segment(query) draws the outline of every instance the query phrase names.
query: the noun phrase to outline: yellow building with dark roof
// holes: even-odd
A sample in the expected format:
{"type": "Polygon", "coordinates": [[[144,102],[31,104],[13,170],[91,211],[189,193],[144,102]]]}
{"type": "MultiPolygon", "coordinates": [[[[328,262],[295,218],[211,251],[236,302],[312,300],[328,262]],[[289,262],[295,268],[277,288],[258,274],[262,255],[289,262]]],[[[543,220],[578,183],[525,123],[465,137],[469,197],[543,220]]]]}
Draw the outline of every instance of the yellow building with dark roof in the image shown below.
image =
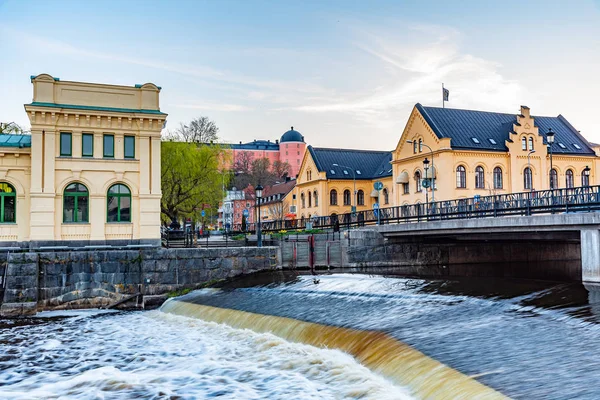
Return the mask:
{"type": "Polygon", "coordinates": [[[532,116],[528,107],[522,106],[519,114],[511,114],[432,107],[427,107],[417,104],[413,109],[393,155],[392,159],[394,182],[398,188],[395,192],[394,201],[396,205],[423,203],[433,197],[437,201],[498,194],[585,186],[597,183],[598,146],[590,143],[561,115],[554,117],[532,116]],[[432,178],[435,173],[435,191],[424,187],[423,178],[432,178]],[[424,165],[429,165],[426,177],[424,165]],[[422,164],[426,157],[429,164],[422,164]]]}
{"type": "Polygon", "coordinates": [[[349,213],[355,206],[357,212],[372,209],[377,200],[378,193],[374,189],[374,182],[382,181],[383,187],[379,193],[381,200],[381,207],[388,207],[392,205],[394,188],[392,182],[392,166],[390,162],[393,155],[388,151],[375,151],[347,149],[316,148],[308,145],[296,182],[296,186],[293,192],[296,198],[296,217],[301,220],[308,218],[328,216],[349,213]]]}

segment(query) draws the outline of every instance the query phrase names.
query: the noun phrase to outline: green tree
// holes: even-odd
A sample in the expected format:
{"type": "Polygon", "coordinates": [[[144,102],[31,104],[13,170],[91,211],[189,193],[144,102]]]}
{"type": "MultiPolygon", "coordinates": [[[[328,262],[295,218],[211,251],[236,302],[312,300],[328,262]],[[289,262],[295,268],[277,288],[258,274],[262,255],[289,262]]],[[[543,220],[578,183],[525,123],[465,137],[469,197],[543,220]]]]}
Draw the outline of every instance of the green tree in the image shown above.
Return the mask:
{"type": "Polygon", "coordinates": [[[208,145],[185,142],[163,141],[161,148],[161,159],[162,197],[161,204],[162,218],[164,222],[177,221],[186,218],[199,221],[203,204],[210,204],[212,211],[216,210],[219,202],[224,197],[223,188],[228,182],[229,174],[221,171],[220,168],[225,151],[220,145],[208,145]]]}
{"type": "Polygon", "coordinates": [[[22,134],[27,132],[26,130],[14,122],[0,122],[0,134],[22,134]]]}

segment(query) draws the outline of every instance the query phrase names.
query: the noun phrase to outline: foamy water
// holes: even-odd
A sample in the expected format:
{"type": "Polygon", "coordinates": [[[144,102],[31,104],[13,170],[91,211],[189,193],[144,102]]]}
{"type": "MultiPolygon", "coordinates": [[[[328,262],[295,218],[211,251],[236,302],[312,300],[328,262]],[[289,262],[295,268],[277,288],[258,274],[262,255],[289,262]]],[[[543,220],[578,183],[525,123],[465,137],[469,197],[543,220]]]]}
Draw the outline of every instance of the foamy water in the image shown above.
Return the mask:
{"type": "Polygon", "coordinates": [[[407,390],[397,386],[359,364],[350,356],[342,352],[288,342],[275,336],[155,311],[101,315],[84,315],[40,325],[32,325],[0,330],[0,399],[39,399],[78,398],[123,399],[128,398],[179,399],[212,398],[243,399],[411,399],[407,390]]]}

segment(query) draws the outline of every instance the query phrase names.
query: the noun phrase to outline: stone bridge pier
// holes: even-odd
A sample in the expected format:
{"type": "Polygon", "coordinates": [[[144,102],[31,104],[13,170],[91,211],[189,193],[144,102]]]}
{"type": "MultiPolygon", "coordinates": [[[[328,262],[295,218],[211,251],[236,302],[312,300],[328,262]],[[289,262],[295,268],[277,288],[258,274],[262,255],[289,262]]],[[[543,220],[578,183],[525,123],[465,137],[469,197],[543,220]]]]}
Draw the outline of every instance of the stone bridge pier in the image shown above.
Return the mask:
{"type": "Polygon", "coordinates": [[[399,273],[422,277],[467,276],[507,277],[570,281],[600,284],[600,212],[544,215],[524,217],[505,217],[462,220],[447,220],[375,226],[349,232],[345,252],[345,265],[356,267],[392,267],[399,273]]]}

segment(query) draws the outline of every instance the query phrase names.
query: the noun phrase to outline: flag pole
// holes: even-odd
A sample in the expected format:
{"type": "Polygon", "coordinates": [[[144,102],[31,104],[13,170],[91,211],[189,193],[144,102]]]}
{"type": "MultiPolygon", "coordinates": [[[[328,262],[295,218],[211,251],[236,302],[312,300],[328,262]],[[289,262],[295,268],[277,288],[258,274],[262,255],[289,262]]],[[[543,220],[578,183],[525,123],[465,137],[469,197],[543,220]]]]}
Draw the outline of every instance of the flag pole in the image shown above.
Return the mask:
{"type": "Polygon", "coordinates": [[[445,98],[444,87],[444,83],[442,83],[442,100],[443,108],[445,108],[445,98]]]}

